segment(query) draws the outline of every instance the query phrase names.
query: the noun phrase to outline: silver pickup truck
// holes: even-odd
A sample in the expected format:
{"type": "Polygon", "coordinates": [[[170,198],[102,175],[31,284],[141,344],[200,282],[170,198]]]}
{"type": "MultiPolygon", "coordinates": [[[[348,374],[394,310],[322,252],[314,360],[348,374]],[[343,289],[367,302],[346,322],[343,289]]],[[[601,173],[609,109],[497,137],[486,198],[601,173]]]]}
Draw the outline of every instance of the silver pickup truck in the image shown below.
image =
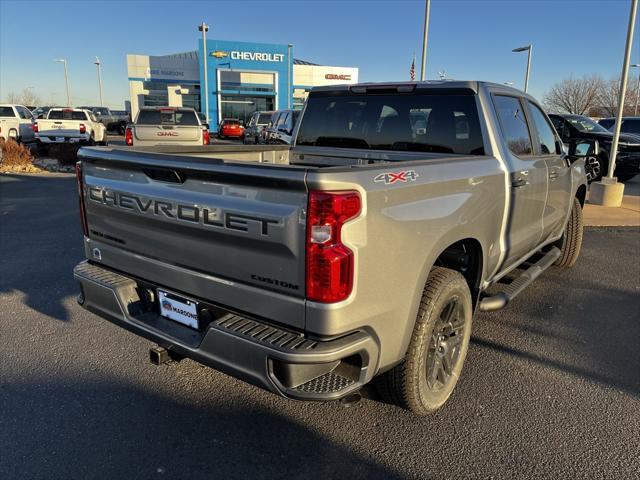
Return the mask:
{"type": "Polygon", "coordinates": [[[360,388],[374,379],[383,396],[418,414],[432,413],[444,404],[455,387],[466,356],[475,312],[501,309],[549,266],[571,267],[577,259],[582,239],[582,208],[587,190],[583,158],[564,153],[561,141],[537,101],[522,92],[502,85],[479,82],[448,81],[323,87],[312,90],[290,146],[224,146],[132,148],[82,148],[77,168],[86,259],[73,271],[82,291],[77,299],[86,309],[158,344],[149,351],[154,364],[190,358],[291,399],[328,400],[356,397],[360,388]]]}

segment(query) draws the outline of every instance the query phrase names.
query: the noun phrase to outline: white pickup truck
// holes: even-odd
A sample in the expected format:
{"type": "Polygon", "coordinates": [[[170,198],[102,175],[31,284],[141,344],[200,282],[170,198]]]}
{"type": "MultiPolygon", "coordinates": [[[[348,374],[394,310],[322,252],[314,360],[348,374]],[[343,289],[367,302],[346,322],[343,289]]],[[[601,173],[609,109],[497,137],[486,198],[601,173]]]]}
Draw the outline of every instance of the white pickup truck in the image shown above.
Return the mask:
{"type": "Polygon", "coordinates": [[[134,123],[126,128],[125,135],[125,143],[129,146],[151,146],[166,145],[181,146],[210,145],[210,136],[208,124],[202,122],[195,110],[191,108],[173,107],[142,107],[139,112],[134,123]]]}
{"type": "Polygon", "coordinates": [[[0,107],[0,138],[5,140],[12,139],[19,142],[29,142],[34,140],[33,116],[27,108],[21,105],[3,104],[0,107]]]}
{"type": "Polygon", "coordinates": [[[93,114],[86,110],[81,109],[63,108],[54,108],[49,111],[46,119],[38,119],[34,127],[35,135],[39,142],[44,145],[57,144],[74,143],[94,145],[106,145],[106,127],[101,123],[97,121],[93,114]]]}

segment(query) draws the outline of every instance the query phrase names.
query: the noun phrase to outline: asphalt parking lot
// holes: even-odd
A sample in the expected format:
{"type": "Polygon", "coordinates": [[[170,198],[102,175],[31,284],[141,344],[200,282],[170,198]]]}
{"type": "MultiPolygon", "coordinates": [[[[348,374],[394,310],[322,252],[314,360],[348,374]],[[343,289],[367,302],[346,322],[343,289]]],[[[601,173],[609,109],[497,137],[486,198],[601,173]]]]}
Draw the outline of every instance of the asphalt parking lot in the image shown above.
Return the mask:
{"type": "Polygon", "coordinates": [[[369,390],[361,402],[348,408],[336,403],[302,403],[285,400],[187,360],[171,366],[154,367],[147,361],[150,343],[84,311],[75,302],[76,289],[71,270],[83,256],[75,182],[71,175],[53,174],[43,176],[0,175],[0,471],[1,479],[170,478],[174,479],[297,478],[347,479],[434,478],[637,478],[640,471],[640,276],[640,230],[636,228],[587,228],[581,257],[575,269],[549,271],[504,311],[476,316],[471,346],[463,376],[450,402],[437,414],[424,419],[382,402],[369,390]]]}

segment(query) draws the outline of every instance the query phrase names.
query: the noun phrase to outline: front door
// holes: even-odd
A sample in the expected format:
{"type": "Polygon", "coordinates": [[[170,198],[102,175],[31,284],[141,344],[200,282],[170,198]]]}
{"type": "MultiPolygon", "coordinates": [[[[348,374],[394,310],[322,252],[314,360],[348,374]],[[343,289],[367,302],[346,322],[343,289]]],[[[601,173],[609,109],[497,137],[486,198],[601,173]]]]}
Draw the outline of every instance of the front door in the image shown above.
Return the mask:
{"type": "Polygon", "coordinates": [[[530,124],[526,115],[522,99],[514,96],[495,94],[493,99],[501,130],[508,149],[506,153],[511,183],[510,208],[507,223],[505,267],[512,266],[539,245],[543,230],[543,219],[547,197],[548,170],[545,160],[536,155],[533,145],[530,124]]]}
{"type": "Polygon", "coordinates": [[[542,241],[558,235],[562,232],[571,200],[571,172],[567,161],[562,153],[558,151],[556,145],[559,140],[556,135],[547,117],[539,106],[531,102],[528,102],[529,111],[534,129],[534,149],[539,158],[545,161],[548,171],[548,193],[544,212],[542,241]]]}

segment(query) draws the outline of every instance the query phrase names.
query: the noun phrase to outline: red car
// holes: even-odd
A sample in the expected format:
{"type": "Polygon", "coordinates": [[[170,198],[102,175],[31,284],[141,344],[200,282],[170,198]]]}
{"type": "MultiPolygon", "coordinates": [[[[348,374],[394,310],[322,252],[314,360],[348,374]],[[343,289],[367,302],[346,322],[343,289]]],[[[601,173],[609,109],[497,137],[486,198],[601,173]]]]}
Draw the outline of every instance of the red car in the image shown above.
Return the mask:
{"type": "Polygon", "coordinates": [[[223,119],[219,126],[218,133],[218,137],[221,138],[227,137],[232,138],[242,138],[244,135],[244,127],[239,120],[235,119],[223,119]]]}

